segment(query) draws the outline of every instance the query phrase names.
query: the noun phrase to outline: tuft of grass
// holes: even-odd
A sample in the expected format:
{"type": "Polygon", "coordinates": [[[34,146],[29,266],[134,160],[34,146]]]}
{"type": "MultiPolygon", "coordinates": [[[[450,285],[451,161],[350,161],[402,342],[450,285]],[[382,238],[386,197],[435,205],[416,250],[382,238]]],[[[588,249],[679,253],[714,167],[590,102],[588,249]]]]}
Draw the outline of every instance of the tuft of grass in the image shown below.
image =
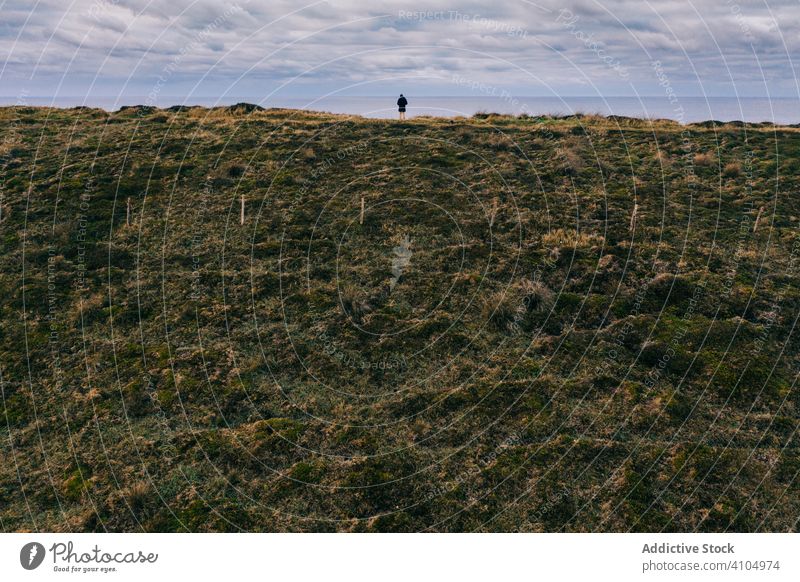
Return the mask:
{"type": "Polygon", "coordinates": [[[708,167],[713,166],[716,162],[716,157],[710,153],[696,153],[693,159],[694,165],[700,167],[708,167]]]}
{"type": "Polygon", "coordinates": [[[558,228],[546,233],[542,237],[542,244],[548,247],[565,247],[584,248],[603,244],[604,237],[595,233],[587,232],[579,232],[567,229],[558,228]]]}
{"type": "Polygon", "coordinates": [[[732,162],[727,164],[726,164],[723,171],[723,175],[726,177],[731,178],[737,177],[741,175],[742,169],[741,164],[737,162],[732,162]]]}
{"type": "Polygon", "coordinates": [[[527,310],[531,312],[542,312],[548,310],[553,304],[553,293],[546,285],[539,281],[534,281],[527,279],[523,279],[520,286],[524,304],[527,310]]]}

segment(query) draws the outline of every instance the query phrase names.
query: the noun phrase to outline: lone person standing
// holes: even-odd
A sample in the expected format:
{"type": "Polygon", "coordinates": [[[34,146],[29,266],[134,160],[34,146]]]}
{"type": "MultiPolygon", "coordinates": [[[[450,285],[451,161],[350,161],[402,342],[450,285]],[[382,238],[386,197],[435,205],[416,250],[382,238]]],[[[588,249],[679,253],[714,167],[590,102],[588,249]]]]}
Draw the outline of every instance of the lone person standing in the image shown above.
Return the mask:
{"type": "Polygon", "coordinates": [[[399,113],[399,120],[406,120],[406,107],[409,101],[401,93],[397,102],[399,113]]]}

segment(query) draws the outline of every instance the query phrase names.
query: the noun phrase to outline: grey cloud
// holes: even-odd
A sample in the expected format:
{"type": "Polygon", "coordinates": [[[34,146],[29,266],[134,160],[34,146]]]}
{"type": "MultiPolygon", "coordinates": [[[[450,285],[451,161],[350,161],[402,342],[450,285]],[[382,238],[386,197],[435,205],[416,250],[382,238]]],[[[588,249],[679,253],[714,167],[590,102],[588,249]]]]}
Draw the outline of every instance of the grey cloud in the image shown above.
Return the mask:
{"type": "Polygon", "coordinates": [[[773,77],[776,90],[794,91],[790,56],[800,52],[800,5],[795,1],[690,2],[686,0],[576,0],[571,2],[510,0],[498,6],[476,1],[432,0],[422,3],[388,0],[333,0],[302,5],[290,0],[168,0],[76,0],[67,10],[59,0],[42,0],[33,11],[28,3],[8,2],[3,5],[3,22],[0,26],[0,52],[6,64],[1,82],[28,78],[38,60],[37,79],[44,87],[53,71],[62,71],[77,49],[70,73],[72,79],[90,78],[101,69],[104,77],[125,79],[133,73],[132,83],[146,86],[169,69],[173,79],[188,79],[206,74],[221,85],[249,70],[252,76],[279,84],[299,74],[298,88],[305,83],[349,83],[389,75],[423,75],[445,78],[457,71],[465,71],[478,80],[537,90],[527,70],[557,87],[595,85],[620,89],[631,83],[645,93],[659,90],[651,65],[658,58],[671,81],[677,84],[731,83],[725,65],[729,66],[738,86],[758,88],[762,75],[755,54],[765,73],[773,77]],[[330,64],[304,75],[307,70],[333,59],[330,64]],[[102,65],[109,58],[113,67],[102,65]]]}

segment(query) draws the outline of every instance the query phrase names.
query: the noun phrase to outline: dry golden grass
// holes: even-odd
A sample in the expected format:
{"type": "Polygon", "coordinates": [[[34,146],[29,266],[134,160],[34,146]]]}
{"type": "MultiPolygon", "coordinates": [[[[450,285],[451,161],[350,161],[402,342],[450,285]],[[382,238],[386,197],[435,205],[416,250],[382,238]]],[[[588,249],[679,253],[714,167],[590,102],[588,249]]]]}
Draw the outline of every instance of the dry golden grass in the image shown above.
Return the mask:
{"type": "Polygon", "coordinates": [[[583,248],[602,245],[604,241],[604,237],[597,234],[566,229],[558,228],[547,233],[542,236],[542,244],[551,247],[566,247],[583,248]]]}
{"type": "Polygon", "coordinates": [[[696,153],[693,159],[695,165],[701,167],[710,167],[716,163],[716,157],[710,153],[696,153]]]}

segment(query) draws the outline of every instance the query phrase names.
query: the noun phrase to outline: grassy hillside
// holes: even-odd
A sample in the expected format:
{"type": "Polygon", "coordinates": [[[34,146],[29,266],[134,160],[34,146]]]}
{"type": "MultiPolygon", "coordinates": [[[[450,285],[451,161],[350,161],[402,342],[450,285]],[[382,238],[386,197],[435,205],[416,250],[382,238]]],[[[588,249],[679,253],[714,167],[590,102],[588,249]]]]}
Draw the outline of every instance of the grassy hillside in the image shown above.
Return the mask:
{"type": "Polygon", "coordinates": [[[594,117],[413,119],[407,122],[242,107],[120,110],[0,109],[0,388],[0,526],[4,530],[111,531],[670,531],[795,530],[800,514],[797,371],[798,367],[800,134],[796,128],[712,123],[693,125],[594,117]],[[240,225],[240,197],[246,198],[245,225],[240,225]]]}

